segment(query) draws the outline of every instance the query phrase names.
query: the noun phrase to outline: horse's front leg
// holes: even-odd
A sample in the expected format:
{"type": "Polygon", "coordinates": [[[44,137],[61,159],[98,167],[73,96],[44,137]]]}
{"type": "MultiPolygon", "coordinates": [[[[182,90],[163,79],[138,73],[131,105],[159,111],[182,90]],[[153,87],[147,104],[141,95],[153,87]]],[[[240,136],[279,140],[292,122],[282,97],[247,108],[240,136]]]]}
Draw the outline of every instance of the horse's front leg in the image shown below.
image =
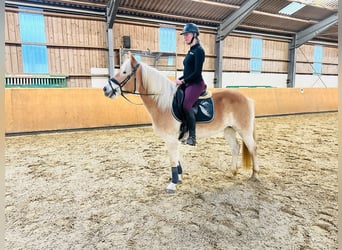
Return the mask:
{"type": "Polygon", "coordinates": [[[167,194],[168,193],[174,193],[176,190],[176,185],[180,183],[182,180],[182,168],[179,159],[179,152],[178,148],[179,144],[178,140],[175,137],[175,140],[167,141],[166,140],[166,144],[168,152],[170,158],[171,168],[171,181],[168,185],[166,189],[167,194]]]}

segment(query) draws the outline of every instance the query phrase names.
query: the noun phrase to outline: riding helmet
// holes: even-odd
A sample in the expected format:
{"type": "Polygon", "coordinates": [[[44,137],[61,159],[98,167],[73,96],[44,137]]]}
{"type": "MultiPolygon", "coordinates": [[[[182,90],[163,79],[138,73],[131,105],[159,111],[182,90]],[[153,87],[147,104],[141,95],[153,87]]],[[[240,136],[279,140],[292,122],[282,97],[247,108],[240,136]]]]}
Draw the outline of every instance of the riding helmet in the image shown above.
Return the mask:
{"type": "Polygon", "coordinates": [[[184,27],[182,32],[179,34],[182,35],[186,33],[196,33],[198,37],[199,35],[199,29],[197,25],[193,23],[187,23],[184,27]]]}

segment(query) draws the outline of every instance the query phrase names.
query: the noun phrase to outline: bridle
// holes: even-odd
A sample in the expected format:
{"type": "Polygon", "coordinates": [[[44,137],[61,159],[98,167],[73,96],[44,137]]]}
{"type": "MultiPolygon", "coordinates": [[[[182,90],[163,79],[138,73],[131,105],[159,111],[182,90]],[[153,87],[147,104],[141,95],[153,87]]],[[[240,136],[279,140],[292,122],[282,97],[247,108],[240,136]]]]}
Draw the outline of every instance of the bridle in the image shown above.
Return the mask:
{"type": "Polygon", "coordinates": [[[137,92],[136,91],[136,73],[140,65],[139,63],[134,66],[134,68],[132,64],[133,71],[121,82],[118,82],[114,77],[109,79],[108,83],[112,91],[112,95],[111,93],[108,97],[111,97],[116,94],[118,88],[120,89],[121,96],[123,97],[129,102],[136,105],[141,105],[143,104],[138,104],[133,102],[126,97],[125,94],[144,95],[157,95],[155,94],[145,94],[137,92]],[[134,75],[134,87],[133,91],[127,91],[122,89],[126,84],[134,75]],[[118,87],[114,88],[114,86],[112,84],[113,81],[118,87]]]}

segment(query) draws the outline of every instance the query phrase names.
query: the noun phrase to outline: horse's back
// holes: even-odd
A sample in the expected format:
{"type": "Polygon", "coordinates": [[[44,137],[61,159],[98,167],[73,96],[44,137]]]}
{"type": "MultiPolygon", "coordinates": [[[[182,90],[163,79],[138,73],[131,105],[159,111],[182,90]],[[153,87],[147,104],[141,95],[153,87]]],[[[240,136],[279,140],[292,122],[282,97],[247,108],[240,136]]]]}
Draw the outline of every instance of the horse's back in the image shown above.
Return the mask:
{"type": "Polygon", "coordinates": [[[243,94],[237,91],[228,89],[215,89],[213,92],[212,96],[214,100],[214,102],[218,104],[222,102],[223,102],[230,105],[253,105],[253,103],[254,101],[243,94]]]}
{"type": "Polygon", "coordinates": [[[217,119],[217,122],[221,122],[229,126],[235,127],[236,129],[241,130],[252,127],[254,123],[254,114],[255,116],[254,107],[254,101],[243,94],[237,91],[228,89],[215,89],[212,94],[212,96],[214,103],[215,115],[217,119]]]}

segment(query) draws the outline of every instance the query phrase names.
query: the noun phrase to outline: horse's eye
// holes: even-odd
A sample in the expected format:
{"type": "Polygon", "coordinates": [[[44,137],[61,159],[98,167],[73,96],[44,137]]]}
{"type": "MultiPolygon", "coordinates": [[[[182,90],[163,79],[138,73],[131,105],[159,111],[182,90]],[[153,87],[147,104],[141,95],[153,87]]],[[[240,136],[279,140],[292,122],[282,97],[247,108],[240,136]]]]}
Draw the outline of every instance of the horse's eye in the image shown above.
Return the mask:
{"type": "Polygon", "coordinates": [[[124,71],[123,70],[123,74],[126,74],[128,72],[124,71]]]}

